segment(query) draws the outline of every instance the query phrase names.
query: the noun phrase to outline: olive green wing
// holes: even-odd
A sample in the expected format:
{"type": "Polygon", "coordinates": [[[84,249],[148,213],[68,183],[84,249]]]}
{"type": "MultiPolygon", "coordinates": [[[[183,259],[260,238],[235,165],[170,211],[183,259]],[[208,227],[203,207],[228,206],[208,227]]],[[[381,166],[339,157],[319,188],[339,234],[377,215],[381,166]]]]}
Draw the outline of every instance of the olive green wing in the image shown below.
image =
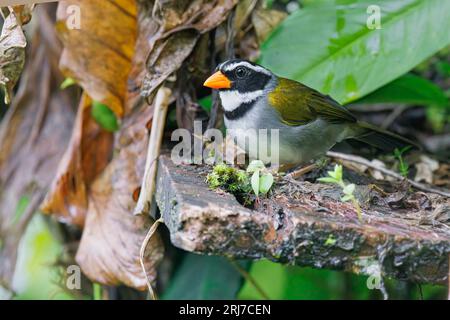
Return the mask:
{"type": "Polygon", "coordinates": [[[356,122],[356,118],[345,108],[330,97],[323,94],[298,82],[283,78],[279,78],[278,86],[269,95],[269,102],[279,113],[283,122],[288,125],[295,126],[306,124],[320,118],[332,123],[356,122]]]}

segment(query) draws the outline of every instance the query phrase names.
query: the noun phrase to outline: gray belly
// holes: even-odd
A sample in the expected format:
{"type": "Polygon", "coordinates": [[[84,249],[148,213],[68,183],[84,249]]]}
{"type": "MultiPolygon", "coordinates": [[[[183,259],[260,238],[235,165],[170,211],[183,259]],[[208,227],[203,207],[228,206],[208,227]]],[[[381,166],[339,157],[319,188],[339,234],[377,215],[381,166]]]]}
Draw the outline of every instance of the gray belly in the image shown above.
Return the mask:
{"type": "Polygon", "coordinates": [[[330,124],[321,119],[316,120],[308,124],[300,126],[289,126],[282,123],[277,119],[278,115],[270,111],[261,113],[265,116],[260,116],[261,112],[257,112],[257,108],[253,108],[244,118],[233,121],[224,120],[229,133],[235,140],[239,146],[245,150],[251,159],[259,159],[267,163],[278,164],[300,164],[318,158],[326,153],[335,143],[347,138],[350,134],[348,127],[344,124],[330,124]],[[267,133],[267,139],[265,139],[265,133],[267,133]]]}

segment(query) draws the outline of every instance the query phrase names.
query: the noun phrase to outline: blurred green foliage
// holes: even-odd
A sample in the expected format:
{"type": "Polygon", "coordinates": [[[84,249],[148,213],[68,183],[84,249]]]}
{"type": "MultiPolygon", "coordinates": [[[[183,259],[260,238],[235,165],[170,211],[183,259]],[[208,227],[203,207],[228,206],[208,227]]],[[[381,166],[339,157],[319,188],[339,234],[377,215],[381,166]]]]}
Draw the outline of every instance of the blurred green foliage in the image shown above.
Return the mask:
{"type": "Polygon", "coordinates": [[[386,85],[380,88],[368,95],[356,101],[359,103],[371,104],[372,103],[390,103],[401,104],[420,105],[444,107],[448,107],[448,98],[440,87],[439,87],[432,82],[419,76],[412,74],[405,74],[386,85]]]}
{"type": "MultiPolygon", "coordinates": [[[[243,280],[237,268],[228,260],[224,257],[199,255],[186,253],[181,263],[177,269],[172,279],[168,288],[161,298],[166,299],[192,299],[196,300],[211,299],[234,299],[242,286],[243,280]]],[[[249,267],[250,262],[237,262],[240,266],[240,268],[245,269],[249,267]]]]}
{"type": "MultiPolygon", "coordinates": [[[[67,291],[63,289],[64,284],[58,272],[57,262],[62,253],[62,245],[59,240],[50,229],[45,217],[39,214],[35,214],[28,226],[26,231],[20,242],[17,263],[13,280],[14,299],[70,299],[74,298],[67,291]]],[[[17,211],[23,211],[27,204],[25,198],[21,198],[23,199],[17,211]]]]}
{"type": "MultiPolygon", "coordinates": [[[[293,300],[300,299],[304,300],[309,299],[318,299],[322,300],[335,299],[383,299],[382,295],[380,291],[375,289],[371,290],[367,287],[367,276],[360,276],[348,273],[326,270],[322,270],[283,265],[264,260],[253,263],[249,273],[271,299],[284,299],[293,300]]],[[[385,280],[390,299],[421,299],[421,297],[418,285],[392,280],[385,280]]],[[[422,288],[424,299],[445,299],[446,293],[446,288],[442,286],[423,285],[422,288]]],[[[247,281],[239,292],[238,299],[262,299],[258,291],[247,281]]]]}
{"type": "Polygon", "coordinates": [[[377,89],[402,75],[433,54],[450,44],[450,21],[447,14],[450,10],[450,1],[442,0],[384,0],[375,2],[381,9],[381,29],[369,29],[366,24],[369,16],[367,12],[368,7],[374,4],[372,0],[314,1],[289,16],[269,37],[261,47],[261,63],[281,76],[297,80],[322,92],[329,94],[341,103],[351,102],[377,89]]]}

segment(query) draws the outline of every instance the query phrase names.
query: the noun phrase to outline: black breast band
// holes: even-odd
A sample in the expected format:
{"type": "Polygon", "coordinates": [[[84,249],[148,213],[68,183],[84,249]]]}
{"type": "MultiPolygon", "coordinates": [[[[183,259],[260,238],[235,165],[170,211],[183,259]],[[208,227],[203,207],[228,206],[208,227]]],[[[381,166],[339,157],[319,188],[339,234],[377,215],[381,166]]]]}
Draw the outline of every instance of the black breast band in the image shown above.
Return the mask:
{"type": "Polygon", "coordinates": [[[236,120],[242,118],[247,112],[251,110],[251,109],[259,99],[256,99],[252,101],[247,103],[243,103],[238,107],[235,109],[231,111],[225,111],[224,113],[225,117],[229,120],[236,120]]]}

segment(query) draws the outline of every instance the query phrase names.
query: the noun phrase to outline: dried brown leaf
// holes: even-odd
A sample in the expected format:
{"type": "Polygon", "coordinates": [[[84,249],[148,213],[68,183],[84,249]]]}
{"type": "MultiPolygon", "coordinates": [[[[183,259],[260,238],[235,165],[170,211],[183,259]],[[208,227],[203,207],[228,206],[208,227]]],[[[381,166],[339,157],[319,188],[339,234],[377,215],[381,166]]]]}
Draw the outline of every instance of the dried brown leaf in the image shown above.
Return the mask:
{"type": "Polygon", "coordinates": [[[35,6],[35,4],[25,4],[23,5],[18,5],[12,6],[17,18],[19,19],[21,25],[25,25],[29,23],[31,20],[32,16],[32,12],[35,6]]]}
{"type": "MultiPolygon", "coordinates": [[[[124,120],[124,128],[120,133],[116,142],[118,149],[116,155],[100,177],[93,183],[90,194],[87,218],[79,249],[76,258],[84,273],[91,279],[97,282],[108,285],[117,285],[122,283],[128,286],[143,290],[147,287],[139,261],[140,247],[147,231],[153,222],[145,215],[136,216],[132,214],[135,204],[133,197],[135,190],[140,184],[144,171],[146,149],[148,141],[148,134],[145,124],[152,115],[153,109],[148,108],[124,120]]],[[[150,280],[154,282],[156,275],[156,267],[162,258],[163,252],[163,246],[159,235],[155,234],[149,243],[145,262],[147,274],[150,280]]]]}
{"type": "Polygon", "coordinates": [[[108,106],[119,116],[123,115],[124,98],[127,87],[126,80],[130,71],[135,46],[137,29],[136,5],[134,0],[100,0],[94,1],[68,0],[60,2],[57,13],[57,28],[64,44],[64,50],[60,62],[61,68],[66,76],[76,79],[91,98],[108,106]],[[66,22],[71,12],[67,13],[67,8],[73,5],[79,6],[81,12],[80,23],[80,29],[69,29],[66,22]]]}
{"type": "Polygon", "coordinates": [[[19,22],[14,13],[10,13],[6,18],[3,25],[0,37],[0,87],[5,91],[5,103],[9,105],[12,95],[12,91],[18,80],[22,72],[25,62],[25,55],[26,39],[19,22]]]}
{"type": "Polygon", "coordinates": [[[56,34],[53,29],[53,23],[45,11],[52,6],[41,6],[36,11],[35,16],[38,20],[38,28],[31,42],[29,57],[17,94],[0,125],[0,235],[2,242],[0,257],[1,264],[0,273],[0,283],[6,286],[10,284],[15,267],[18,245],[21,238],[33,214],[37,209],[56,172],[57,166],[69,141],[72,127],[75,117],[75,96],[72,90],[61,91],[58,87],[63,78],[57,66],[60,50],[58,50],[56,34]],[[18,204],[23,197],[30,199],[24,212],[16,212],[18,204]]]}
{"type": "MultiPolygon", "coordinates": [[[[115,136],[115,150],[113,158],[101,175],[96,178],[89,190],[87,215],[84,231],[76,258],[83,271],[91,280],[108,285],[124,284],[141,290],[146,288],[146,281],[140,265],[139,254],[141,245],[147,231],[154,222],[146,216],[133,216],[133,210],[136,204],[136,198],[144,171],[148,138],[147,124],[151,121],[154,110],[139,97],[138,91],[145,73],[145,62],[148,51],[151,45],[151,40],[159,29],[154,20],[148,18],[150,13],[141,7],[139,11],[139,33],[130,73],[128,79],[128,88],[125,98],[125,111],[121,129],[115,136]]],[[[152,282],[156,277],[156,267],[162,258],[163,245],[157,232],[147,247],[145,263],[147,275],[152,282]]]]}
{"type": "Polygon", "coordinates": [[[98,125],[91,116],[91,104],[92,100],[84,93],[79,106],[77,116],[69,145],[59,165],[56,177],[40,209],[45,213],[53,214],[61,221],[82,227],[84,224],[88,203],[87,195],[90,184],[109,162],[112,149],[113,136],[98,125]]]}
{"type": "Polygon", "coordinates": [[[191,53],[201,35],[211,30],[221,24],[227,17],[229,12],[236,4],[237,0],[227,0],[205,1],[207,0],[187,1],[167,1],[161,8],[156,1],[154,11],[158,12],[158,18],[161,22],[159,30],[151,40],[150,48],[151,50],[147,59],[147,64],[148,72],[144,80],[141,94],[146,97],[150,97],[155,91],[158,86],[163,82],[173,73],[181,67],[181,65],[191,53]]]}

